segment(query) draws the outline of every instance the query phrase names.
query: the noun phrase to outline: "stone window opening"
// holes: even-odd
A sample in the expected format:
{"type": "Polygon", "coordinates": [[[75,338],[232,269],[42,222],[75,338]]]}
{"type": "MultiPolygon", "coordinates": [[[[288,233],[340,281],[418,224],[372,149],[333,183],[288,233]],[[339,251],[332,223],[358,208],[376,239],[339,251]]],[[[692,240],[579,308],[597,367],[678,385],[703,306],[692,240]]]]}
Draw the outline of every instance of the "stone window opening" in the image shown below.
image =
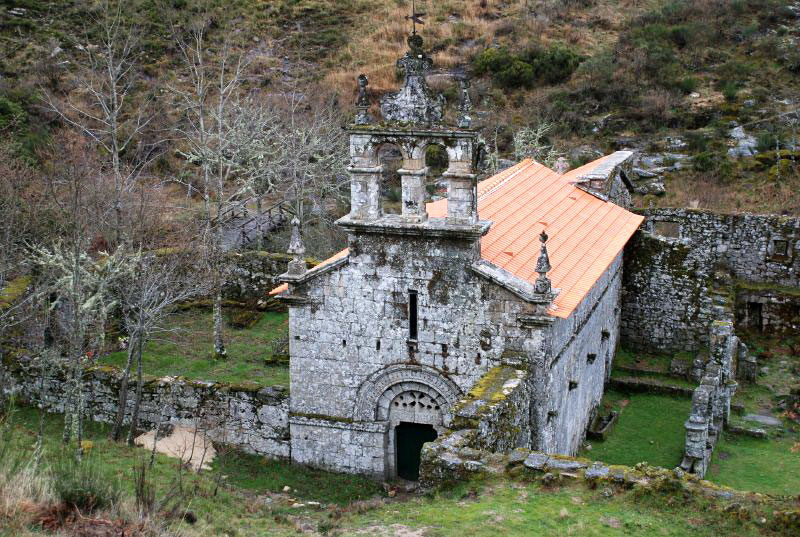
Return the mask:
{"type": "Polygon", "coordinates": [[[342,347],[346,347],[347,342],[346,341],[344,338],[342,341],[342,347]]]}
{"type": "Polygon", "coordinates": [[[607,329],[603,329],[601,333],[601,340],[603,341],[607,341],[610,337],[610,333],[607,329]]]}
{"type": "Polygon", "coordinates": [[[577,388],[578,386],[578,382],[573,380],[574,381],[570,381],[568,387],[569,391],[571,391],[577,388]]]}
{"type": "Polygon", "coordinates": [[[587,356],[587,363],[591,365],[592,364],[595,362],[597,355],[593,353],[589,353],[587,356]]]}
{"type": "Polygon", "coordinates": [[[769,242],[768,249],[768,255],[772,260],[783,261],[787,260],[791,258],[791,246],[789,240],[782,237],[776,237],[769,242]]]}
{"type": "Polygon", "coordinates": [[[401,178],[398,170],[402,169],[404,161],[403,153],[399,146],[389,143],[384,143],[378,147],[375,153],[378,164],[381,166],[380,189],[380,199],[379,199],[381,214],[400,214],[402,210],[402,193],[401,178]]]}
{"type": "Polygon", "coordinates": [[[418,292],[415,290],[409,290],[408,314],[409,324],[409,339],[415,342],[418,338],[418,292]]]}
{"type": "Polygon", "coordinates": [[[376,340],[376,350],[379,351],[381,350],[381,344],[380,340],[376,340]]]}
{"type": "Polygon", "coordinates": [[[475,363],[476,365],[480,365],[482,360],[481,355],[480,353],[477,353],[477,355],[475,359],[475,363]]]}

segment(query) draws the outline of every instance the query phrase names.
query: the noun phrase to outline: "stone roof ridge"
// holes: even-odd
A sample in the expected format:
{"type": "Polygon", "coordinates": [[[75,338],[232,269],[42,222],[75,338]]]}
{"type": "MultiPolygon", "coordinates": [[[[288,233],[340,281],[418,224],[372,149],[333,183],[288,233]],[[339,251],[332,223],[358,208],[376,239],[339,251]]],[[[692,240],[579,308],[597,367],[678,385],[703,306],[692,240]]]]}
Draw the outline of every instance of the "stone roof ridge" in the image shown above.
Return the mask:
{"type": "Polygon", "coordinates": [[[604,201],[610,201],[607,192],[611,185],[611,180],[620,168],[625,166],[629,167],[632,163],[635,152],[628,150],[621,150],[591,162],[579,169],[582,170],[594,164],[594,166],[578,174],[575,178],[570,180],[570,184],[604,201]]]}

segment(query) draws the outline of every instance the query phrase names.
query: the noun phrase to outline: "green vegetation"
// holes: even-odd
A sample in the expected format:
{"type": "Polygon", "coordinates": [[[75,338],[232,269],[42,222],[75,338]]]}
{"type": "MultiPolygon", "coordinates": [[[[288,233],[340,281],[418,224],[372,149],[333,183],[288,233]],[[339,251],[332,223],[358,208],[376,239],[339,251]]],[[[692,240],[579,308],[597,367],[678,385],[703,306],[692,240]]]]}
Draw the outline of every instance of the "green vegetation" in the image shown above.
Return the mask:
{"type": "Polygon", "coordinates": [[[535,82],[547,84],[555,84],[564,82],[569,79],[584,59],[572,50],[562,45],[553,45],[547,49],[539,47],[532,48],[519,55],[513,53],[506,47],[491,47],[479,54],[473,61],[473,66],[477,75],[491,74],[500,85],[507,88],[531,87],[535,82]]]}
{"type": "Polygon", "coordinates": [[[0,290],[0,309],[8,308],[21,298],[30,285],[32,280],[30,276],[22,276],[6,282],[6,286],[0,290]]]}
{"type": "Polygon", "coordinates": [[[451,492],[437,495],[432,499],[418,498],[367,514],[358,525],[373,534],[382,535],[380,528],[393,527],[411,536],[413,529],[423,529],[422,535],[429,537],[462,537],[467,527],[469,535],[477,537],[494,537],[498,535],[531,535],[552,536],[575,535],[591,537],[624,535],[695,536],[713,536],[729,531],[738,536],[759,535],[759,530],[750,523],[724,519],[723,515],[702,502],[684,502],[675,498],[652,498],[629,492],[604,498],[600,490],[588,491],[579,486],[566,486],[560,489],[548,490],[535,483],[492,481],[484,484],[464,484],[451,492]]]}
{"type": "MultiPolygon", "coordinates": [[[[289,387],[288,364],[276,362],[274,347],[280,339],[287,337],[288,329],[288,314],[265,312],[251,328],[239,329],[229,329],[226,333],[228,354],[227,360],[217,360],[211,357],[213,334],[211,313],[204,309],[194,309],[174,315],[169,321],[168,331],[146,345],[144,355],[144,370],[146,374],[156,376],[182,376],[192,379],[233,383],[252,382],[265,386],[280,384],[289,387]]],[[[124,367],[127,357],[126,351],[117,351],[102,359],[102,364],[124,367]]]]}
{"type": "MultiPolygon", "coordinates": [[[[313,471],[284,463],[223,452],[212,470],[195,474],[182,469],[176,460],[157,454],[153,468],[146,473],[146,487],[159,503],[169,498],[166,509],[158,515],[172,531],[188,537],[204,535],[235,536],[266,535],[282,537],[304,532],[345,536],[359,534],[388,535],[462,536],[466,526],[476,537],[501,535],[584,536],[646,535],[710,537],[721,533],[745,537],[774,534],[748,517],[741,520],[724,509],[724,505],[700,498],[689,498],[668,493],[616,490],[611,495],[576,484],[544,487],[540,483],[496,477],[483,481],[460,483],[456,488],[427,496],[382,497],[380,484],[363,478],[313,471]],[[197,521],[193,524],[179,522],[187,511],[197,521]]],[[[90,469],[80,472],[94,476],[91,488],[98,491],[95,477],[102,476],[110,491],[98,490],[103,499],[121,495],[115,507],[94,513],[82,512],[81,520],[136,520],[134,467],[150,459],[148,451],[110,442],[106,426],[87,424],[87,438],[91,446],[86,456],[90,469]]],[[[38,426],[38,411],[20,408],[2,427],[3,439],[0,454],[0,495],[11,492],[7,462],[11,453],[31,459],[38,426]]],[[[26,510],[0,510],[0,525],[16,536],[35,535],[27,529],[38,525],[41,517],[60,510],[28,503],[26,510]]],[[[61,460],[61,416],[46,415],[42,469],[61,460]]],[[[5,497],[10,505],[35,498],[5,497]]],[[[57,497],[44,494],[37,502],[57,502],[57,497]]]]}
{"type": "Polygon", "coordinates": [[[795,432],[791,432],[783,436],[760,439],[723,434],[714,452],[706,478],[714,482],[741,490],[749,490],[774,494],[797,495],[800,489],[800,426],[794,425],[795,432]]]}
{"type": "Polygon", "coordinates": [[[673,468],[682,461],[685,434],[684,423],[688,417],[691,404],[688,399],[674,398],[667,396],[647,394],[625,394],[611,390],[606,393],[603,403],[603,412],[617,410],[620,414],[615,428],[605,441],[592,443],[592,450],[583,452],[583,456],[611,464],[634,465],[640,462],[647,462],[652,465],[673,468]]]}

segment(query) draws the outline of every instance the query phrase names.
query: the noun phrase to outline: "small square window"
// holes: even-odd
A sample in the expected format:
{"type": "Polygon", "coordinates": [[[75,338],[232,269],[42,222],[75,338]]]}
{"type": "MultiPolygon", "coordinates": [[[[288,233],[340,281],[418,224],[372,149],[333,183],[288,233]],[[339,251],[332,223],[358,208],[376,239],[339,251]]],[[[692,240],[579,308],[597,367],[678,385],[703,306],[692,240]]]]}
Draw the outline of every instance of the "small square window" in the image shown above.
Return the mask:
{"type": "Polygon", "coordinates": [[[784,257],[788,256],[789,250],[789,244],[787,240],[773,240],[773,255],[778,256],[784,257]]]}

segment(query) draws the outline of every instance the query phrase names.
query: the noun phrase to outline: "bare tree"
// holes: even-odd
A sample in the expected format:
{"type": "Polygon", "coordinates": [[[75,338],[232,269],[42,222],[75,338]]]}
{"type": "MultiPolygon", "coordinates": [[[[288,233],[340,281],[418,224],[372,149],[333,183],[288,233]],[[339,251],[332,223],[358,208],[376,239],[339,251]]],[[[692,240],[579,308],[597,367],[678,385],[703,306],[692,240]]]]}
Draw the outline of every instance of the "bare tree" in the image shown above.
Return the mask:
{"type": "Polygon", "coordinates": [[[163,322],[174,310],[176,304],[207,292],[206,281],[195,269],[187,258],[189,254],[183,255],[176,254],[167,256],[144,255],[140,253],[132,258],[131,276],[118,286],[119,300],[128,337],[127,361],[120,387],[118,410],[111,436],[116,440],[119,439],[127,408],[129,384],[134,362],[136,363],[136,390],[127,442],[132,445],[137,431],[143,384],[143,349],[148,340],[156,334],[164,331],[163,322]]]}
{"type": "Polygon", "coordinates": [[[64,442],[68,443],[75,439],[78,459],[82,456],[83,374],[85,367],[102,351],[107,320],[115,303],[111,290],[115,281],[128,274],[129,256],[124,247],[110,255],[94,247],[96,216],[108,207],[108,197],[104,188],[107,183],[99,174],[91,157],[91,149],[65,135],[63,139],[59,168],[49,177],[48,188],[54,209],[54,216],[61,224],[62,228],[51,244],[30,246],[28,254],[31,264],[38,270],[42,296],[54,297],[50,304],[55,326],[54,339],[67,372],[66,388],[64,442]]]}
{"type": "Polygon", "coordinates": [[[90,44],[87,36],[83,43],[77,43],[76,48],[83,54],[77,70],[71,74],[75,90],[60,98],[43,89],[45,102],[63,121],[97,145],[106,157],[103,170],[112,180],[111,226],[115,246],[122,243],[125,197],[132,191],[147,165],[158,155],[155,144],[142,144],[144,135],[153,117],[150,111],[149,100],[137,102],[133,95],[140,81],[137,65],[137,30],[125,24],[122,8],[125,2],[106,0],[100,4],[99,14],[92,21],[100,36],[98,44],[90,44]]]}
{"type": "Polygon", "coordinates": [[[176,131],[186,150],[181,152],[198,173],[202,190],[204,235],[212,283],[214,332],[214,353],[219,359],[226,356],[223,334],[222,309],[222,290],[224,271],[223,216],[230,207],[233,199],[226,195],[235,179],[251,159],[253,142],[258,139],[258,130],[242,100],[243,62],[241,56],[234,57],[227,43],[223,44],[219,53],[213,57],[206,40],[206,20],[193,25],[188,36],[178,34],[177,43],[184,64],[186,87],[173,86],[172,91],[176,98],[183,119],[176,131]]]}

